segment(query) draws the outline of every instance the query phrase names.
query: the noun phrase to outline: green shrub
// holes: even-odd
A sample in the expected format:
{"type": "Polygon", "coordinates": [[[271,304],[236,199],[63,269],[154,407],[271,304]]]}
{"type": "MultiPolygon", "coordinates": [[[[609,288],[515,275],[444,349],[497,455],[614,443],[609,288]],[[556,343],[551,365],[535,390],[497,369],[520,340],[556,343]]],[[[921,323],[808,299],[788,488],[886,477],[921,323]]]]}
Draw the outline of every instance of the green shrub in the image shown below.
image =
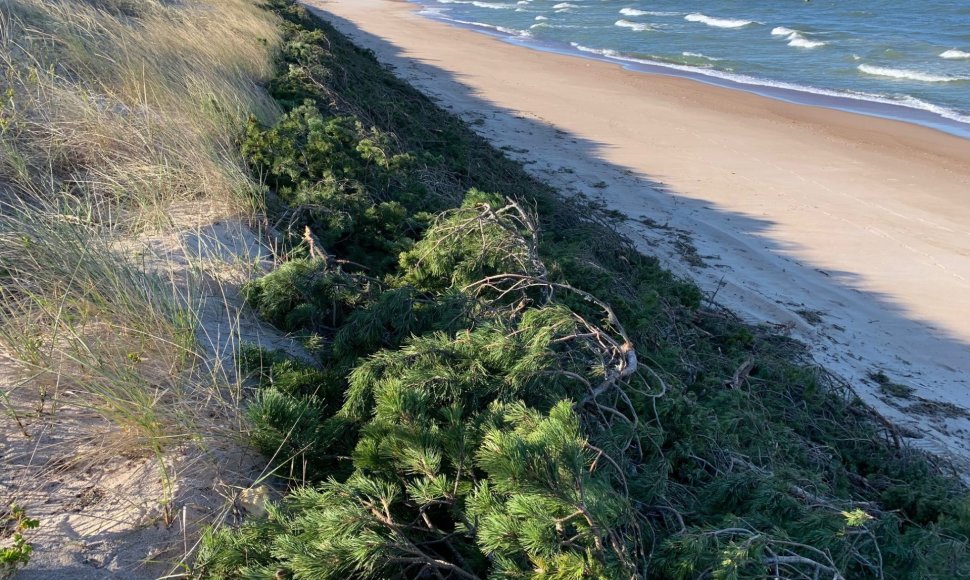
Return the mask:
{"type": "Polygon", "coordinates": [[[24,535],[26,531],[37,528],[39,524],[38,520],[29,518],[23,508],[13,504],[8,508],[4,514],[0,514],[0,529],[3,533],[0,538],[4,544],[0,544],[0,577],[6,578],[14,573],[20,567],[25,566],[29,563],[33,548],[24,535]]]}
{"type": "Polygon", "coordinates": [[[399,346],[409,337],[436,331],[451,335],[471,324],[470,313],[471,303],[467,297],[459,292],[451,292],[435,296],[423,295],[410,286],[386,290],[371,304],[350,314],[345,325],[335,335],[333,347],[333,359],[352,365],[358,359],[371,354],[382,348],[393,348],[399,346]]]}
{"type": "Polygon", "coordinates": [[[262,130],[255,120],[250,120],[242,150],[245,157],[258,175],[265,175],[268,183],[288,204],[315,202],[319,196],[353,191],[361,187],[388,194],[392,184],[411,161],[408,154],[389,154],[389,140],[375,129],[366,131],[360,122],[348,117],[324,118],[310,101],[285,114],[272,129],[262,130]]]}
{"type": "Polygon", "coordinates": [[[400,264],[403,282],[423,291],[441,292],[450,288],[461,290],[492,274],[541,274],[536,245],[526,224],[518,219],[517,209],[500,196],[471,189],[461,207],[441,214],[413,249],[400,255],[400,264]]]}
{"type": "Polygon", "coordinates": [[[263,318],[282,330],[289,331],[333,329],[340,327],[349,313],[366,303],[373,292],[370,282],[338,270],[333,270],[323,258],[297,259],[286,262],[273,272],[246,284],[243,291],[246,302],[263,318]]]}
{"type": "Polygon", "coordinates": [[[251,346],[242,348],[242,372],[257,381],[257,390],[247,409],[247,417],[253,427],[250,435],[257,450],[272,458],[277,475],[293,478],[299,481],[318,480],[331,474],[345,472],[348,466],[341,464],[340,457],[348,455],[352,444],[352,433],[346,420],[332,415],[341,406],[345,382],[335,374],[279,353],[270,352],[251,346]]]}
{"type": "Polygon", "coordinates": [[[271,387],[283,393],[294,396],[309,396],[321,398],[326,404],[339,407],[342,402],[344,385],[341,377],[328,370],[321,369],[305,361],[298,360],[280,352],[269,351],[250,345],[243,345],[240,354],[242,372],[248,377],[257,379],[259,389],[271,387]]]}
{"type": "Polygon", "coordinates": [[[283,105],[296,109],[285,123],[251,138],[251,162],[266,169],[267,183],[316,232],[338,259],[353,259],[372,271],[330,270],[313,261],[294,261],[252,285],[252,304],[271,321],[316,334],[322,343],[318,369],[280,359],[260,366],[263,388],[251,408],[260,446],[268,453],[290,458],[291,473],[307,466],[306,486],[293,490],[263,519],[208,535],[196,570],[206,576],[525,578],[745,578],[749,577],[946,578],[970,575],[968,495],[960,481],[942,474],[938,464],[906,446],[838,380],[808,363],[801,345],[703,306],[700,292],[634,249],[596,208],[560,198],[332,30],[286,0],[270,0],[287,22],[283,69],[274,87],[283,105]],[[356,257],[373,243],[358,236],[374,211],[374,239],[383,240],[372,256],[356,257]],[[356,149],[366,139],[401,164],[356,149]],[[317,139],[305,166],[298,160],[302,144],[317,139]],[[379,216],[383,203],[398,203],[402,211],[379,216]]]}
{"type": "Polygon", "coordinates": [[[414,186],[404,169],[413,162],[408,154],[389,154],[390,143],[377,129],[365,130],[359,122],[347,117],[324,118],[311,104],[304,104],[285,114],[274,127],[264,130],[251,119],[242,153],[253,169],[290,209],[287,226],[297,235],[302,235],[304,227],[309,227],[324,245],[323,251],[336,252],[347,260],[361,264],[375,272],[381,272],[395,261],[397,254],[410,248],[413,235],[423,227],[425,215],[407,208],[416,207],[414,186]]]}

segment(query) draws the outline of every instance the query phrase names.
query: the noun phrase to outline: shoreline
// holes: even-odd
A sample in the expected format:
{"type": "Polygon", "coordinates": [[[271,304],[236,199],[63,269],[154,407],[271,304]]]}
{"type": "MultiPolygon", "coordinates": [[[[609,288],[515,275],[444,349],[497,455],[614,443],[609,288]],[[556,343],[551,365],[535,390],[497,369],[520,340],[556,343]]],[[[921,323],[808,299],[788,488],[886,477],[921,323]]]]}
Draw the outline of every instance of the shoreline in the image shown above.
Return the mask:
{"type": "Polygon", "coordinates": [[[435,5],[426,4],[424,0],[400,0],[415,5],[421,16],[439,22],[490,36],[511,45],[539,51],[587,59],[619,66],[633,72],[685,79],[721,88],[743,92],[796,105],[819,107],[847,113],[900,122],[935,130],[951,135],[970,140],[970,117],[938,105],[917,99],[924,107],[912,106],[878,95],[854,95],[838,90],[807,86],[690,66],[607,54],[605,51],[541,40],[508,32],[497,26],[448,18],[434,12],[435,5]]]}
{"type": "Polygon", "coordinates": [[[865,401],[913,436],[912,444],[970,465],[970,416],[917,413],[915,405],[885,397],[869,374],[879,371],[913,388],[919,398],[970,410],[970,210],[963,201],[970,190],[970,141],[925,127],[823,108],[793,104],[685,79],[627,71],[616,64],[528,49],[419,15],[415,4],[390,0],[304,0],[306,4],[420,90],[473,125],[476,131],[565,195],[584,194],[631,218],[620,228],[642,249],[679,275],[694,280],[710,297],[750,322],[769,325],[810,346],[816,362],[845,379],[865,401]]]}

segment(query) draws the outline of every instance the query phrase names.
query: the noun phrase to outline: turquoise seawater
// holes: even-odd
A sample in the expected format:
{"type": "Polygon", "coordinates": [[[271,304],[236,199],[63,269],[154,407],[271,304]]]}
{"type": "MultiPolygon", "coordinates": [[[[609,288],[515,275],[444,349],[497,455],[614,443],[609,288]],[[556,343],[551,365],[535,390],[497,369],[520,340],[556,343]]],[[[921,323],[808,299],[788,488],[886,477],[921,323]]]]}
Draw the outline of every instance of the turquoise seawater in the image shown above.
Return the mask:
{"type": "Polygon", "coordinates": [[[420,0],[425,15],[501,36],[507,40],[540,49],[574,53],[620,63],[632,69],[678,75],[800,103],[814,104],[919,123],[970,138],[970,0],[670,0],[420,0]]]}

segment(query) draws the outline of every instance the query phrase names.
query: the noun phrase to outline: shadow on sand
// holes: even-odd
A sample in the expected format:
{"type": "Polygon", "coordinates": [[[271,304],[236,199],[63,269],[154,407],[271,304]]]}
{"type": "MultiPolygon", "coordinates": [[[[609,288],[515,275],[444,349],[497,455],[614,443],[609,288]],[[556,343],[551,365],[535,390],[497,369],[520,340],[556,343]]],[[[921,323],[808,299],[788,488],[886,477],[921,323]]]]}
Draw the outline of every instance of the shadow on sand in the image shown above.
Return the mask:
{"type": "Polygon", "coordinates": [[[433,60],[410,59],[398,45],[361,29],[357,24],[326,10],[324,6],[307,6],[360,47],[372,50],[383,65],[442,107],[466,121],[473,130],[520,163],[534,176],[556,188],[565,196],[584,195],[629,218],[618,228],[645,253],[656,257],[675,274],[694,280],[709,297],[751,323],[768,325],[809,345],[817,362],[849,382],[860,397],[891,420],[922,436],[909,440],[914,446],[949,456],[958,464],[970,467],[970,420],[963,417],[944,417],[896,404],[880,393],[870,375],[877,370],[916,389],[918,396],[970,409],[970,344],[909,312],[889,295],[861,290],[863,280],[853,272],[827,270],[802,258],[804,248],[771,237],[772,221],[726,210],[713,202],[686,197],[654,176],[605,160],[610,144],[590,140],[542,120],[538,112],[512,111],[482,97],[458,75],[437,65],[433,60]]]}

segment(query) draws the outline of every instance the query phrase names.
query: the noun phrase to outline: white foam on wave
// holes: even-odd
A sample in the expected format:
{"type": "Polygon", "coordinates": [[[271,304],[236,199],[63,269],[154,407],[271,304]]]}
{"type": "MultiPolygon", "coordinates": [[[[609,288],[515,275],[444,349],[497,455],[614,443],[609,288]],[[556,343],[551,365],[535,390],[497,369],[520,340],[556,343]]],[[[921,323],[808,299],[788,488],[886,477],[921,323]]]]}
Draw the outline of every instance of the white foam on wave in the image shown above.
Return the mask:
{"type": "Polygon", "coordinates": [[[631,21],[620,19],[613,24],[618,27],[627,28],[631,29],[635,31],[646,31],[654,29],[648,24],[632,22],[631,21]]]}
{"type": "Polygon", "coordinates": [[[705,24],[709,26],[720,28],[741,28],[756,23],[750,20],[717,18],[708,16],[700,13],[690,13],[683,18],[691,22],[697,22],[705,24]]]}
{"type": "Polygon", "coordinates": [[[547,22],[540,22],[529,26],[530,29],[542,28],[557,29],[583,29],[587,28],[586,26],[578,25],[555,24],[551,24],[547,22]]]}
{"type": "Polygon", "coordinates": [[[944,118],[964,123],[970,124],[970,115],[963,115],[948,108],[924,101],[915,97],[907,95],[903,95],[901,99],[892,101],[895,104],[901,104],[910,108],[925,110],[936,114],[944,118]]]}
{"type": "Polygon", "coordinates": [[[515,8],[515,5],[511,4],[484,2],[476,0],[471,2],[471,4],[477,7],[483,8],[496,9],[506,9],[515,8]]]}
{"type": "Polygon", "coordinates": [[[597,49],[584,46],[575,42],[570,42],[570,45],[580,51],[614,58],[621,58],[617,51],[610,49],[597,49]]]}
{"type": "Polygon", "coordinates": [[[572,42],[571,46],[580,51],[590,53],[618,61],[648,65],[701,75],[728,81],[736,84],[780,89],[857,101],[899,106],[929,112],[949,120],[970,124],[970,116],[908,95],[900,95],[895,98],[875,94],[837,91],[784,82],[778,82],[720,70],[687,65],[682,65],[625,56],[612,49],[595,49],[572,42]]]}
{"type": "Polygon", "coordinates": [[[946,59],[970,59],[970,52],[955,49],[951,49],[939,54],[939,57],[946,59]]]}
{"type": "Polygon", "coordinates": [[[683,56],[690,57],[699,58],[711,61],[721,61],[725,59],[720,58],[712,57],[699,53],[685,51],[681,53],[683,56]]]}
{"type": "Polygon", "coordinates": [[[821,41],[816,41],[808,39],[797,33],[790,36],[789,39],[788,46],[810,49],[821,47],[826,45],[826,43],[821,41]]]}
{"type": "Polygon", "coordinates": [[[556,10],[561,10],[575,8],[580,8],[580,6],[566,2],[562,2],[557,4],[552,7],[556,10]]]}
{"type": "Polygon", "coordinates": [[[804,36],[805,33],[790,28],[778,26],[772,29],[771,35],[776,36],[784,36],[788,41],[788,46],[811,49],[827,45],[822,41],[812,40],[804,36]]]}
{"type": "Polygon", "coordinates": [[[485,2],[478,0],[435,0],[439,3],[446,4],[462,4],[471,5],[482,8],[495,9],[512,9],[517,6],[514,4],[487,2],[485,2]]]}
{"type": "Polygon", "coordinates": [[[548,17],[540,15],[534,18],[535,21],[544,21],[548,20],[548,17]]]}
{"type": "Polygon", "coordinates": [[[676,16],[682,14],[677,12],[657,11],[648,11],[632,8],[624,8],[619,11],[621,15],[637,17],[638,16],[676,16]]]}
{"type": "Polygon", "coordinates": [[[912,80],[924,82],[950,82],[970,80],[970,77],[962,77],[936,74],[913,70],[905,69],[897,69],[885,67],[881,67],[865,64],[859,64],[856,69],[869,75],[888,77],[906,80],[912,80]]]}
{"type": "Polygon", "coordinates": [[[448,22],[492,30],[498,32],[511,36],[526,38],[533,36],[528,30],[522,30],[474,21],[469,21],[440,16],[441,19],[448,22]]]}

